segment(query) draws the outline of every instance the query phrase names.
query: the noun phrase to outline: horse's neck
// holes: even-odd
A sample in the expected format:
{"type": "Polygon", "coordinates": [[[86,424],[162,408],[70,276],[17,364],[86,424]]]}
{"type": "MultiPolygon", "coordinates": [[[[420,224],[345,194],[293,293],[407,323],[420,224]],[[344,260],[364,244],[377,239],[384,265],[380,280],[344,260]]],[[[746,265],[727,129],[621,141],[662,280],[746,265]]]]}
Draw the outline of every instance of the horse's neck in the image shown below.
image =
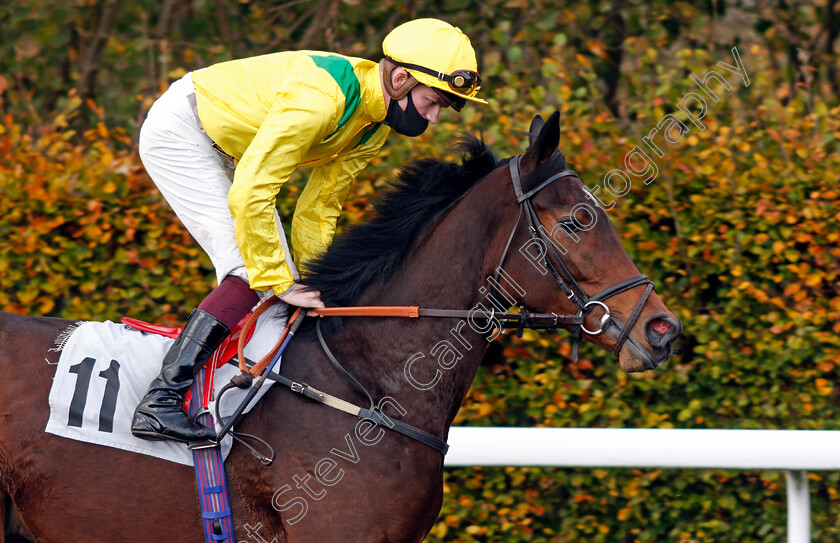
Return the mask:
{"type": "MultiPolygon", "coordinates": [[[[353,352],[345,352],[353,373],[359,375],[362,382],[370,383],[374,396],[393,398],[406,412],[402,419],[436,435],[445,435],[474,378],[487,344],[487,337],[475,330],[465,318],[426,318],[416,319],[383,319],[373,326],[350,320],[338,336],[354,345],[353,352]]],[[[469,310],[485,300],[486,290],[482,291],[492,267],[487,264],[500,256],[488,254],[488,249],[500,235],[499,224],[506,225],[515,205],[499,180],[487,179],[445,214],[427,237],[420,242],[393,277],[385,284],[366,293],[359,305],[417,305],[428,308],[469,310]]]]}

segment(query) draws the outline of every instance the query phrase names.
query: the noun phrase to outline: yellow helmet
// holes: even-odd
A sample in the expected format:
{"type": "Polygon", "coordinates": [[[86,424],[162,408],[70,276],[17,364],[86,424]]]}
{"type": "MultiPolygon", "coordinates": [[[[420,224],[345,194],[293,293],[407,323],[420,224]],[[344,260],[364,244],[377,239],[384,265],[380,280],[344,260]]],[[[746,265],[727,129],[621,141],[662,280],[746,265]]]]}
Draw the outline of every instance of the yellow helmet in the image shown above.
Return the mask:
{"type": "Polygon", "coordinates": [[[467,36],[458,28],[438,19],[426,18],[407,22],[397,27],[386,36],[383,42],[383,50],[387,58],[396,64],[405,68],[413,77],[426,86],[446,92],[471,101],[486,104],[487,102],[476,97],[481,84],[481,79],[478,73],[475,53],[467,36]]]}

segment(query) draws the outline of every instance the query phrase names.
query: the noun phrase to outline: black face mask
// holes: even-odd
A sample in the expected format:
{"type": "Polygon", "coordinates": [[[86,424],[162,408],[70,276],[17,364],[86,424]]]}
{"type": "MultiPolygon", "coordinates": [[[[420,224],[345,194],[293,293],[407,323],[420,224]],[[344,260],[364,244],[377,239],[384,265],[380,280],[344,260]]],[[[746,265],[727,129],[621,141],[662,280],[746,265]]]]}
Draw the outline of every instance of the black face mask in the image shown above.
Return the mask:
{"type": "Polygon", "coordinates": [[[414,105],[411,92],[407,94],[408,100],[406,109],[402,110],[397,100],[391,99],[387,114],[384,123],[389,126],[396,132],[405,136],[414,137],[421,135],[426,129],[428,125],[428,121],[420,114],[414,105]]]}

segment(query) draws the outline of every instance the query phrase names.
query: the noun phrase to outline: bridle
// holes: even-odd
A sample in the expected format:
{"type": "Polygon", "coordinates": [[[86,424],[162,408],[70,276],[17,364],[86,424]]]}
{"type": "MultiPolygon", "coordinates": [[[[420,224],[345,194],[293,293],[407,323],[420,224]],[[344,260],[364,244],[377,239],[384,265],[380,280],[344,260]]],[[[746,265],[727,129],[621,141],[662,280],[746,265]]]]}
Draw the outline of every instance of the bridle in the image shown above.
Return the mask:
{"type": "Polygon", "coordinates": [[[498,285],[500,276],[512,242],[524,213],[528,222],[528,229],[531,240],[546,249],[542,252],[542,265],[551,271],[556,282],[568,299],[577,306],[579,311],[576,315],[557,315],[558,319],[564,319],[570,323],[570,332],[573,339],[572,348],[572,361],[577,363],[579,347],[583,333],[593,336],[601,334],[611,322],[622,331],[611,354],[618,357],[650,294],[654,289],[654,283],[645,275],[641,274],[619,282],[591,296],[587,295],[568,269],[542,225],[531,203],[531,198],[554,182],[567,177],[578,177],[577,173],[567,168],[555,174],[528,191],[524,193],[520,168],[521,154],[510,159],[509,166],[511,180],[520,209],[518,217],[509,237],[498,266],[494,285],[498,285]],[[610,310],[604,300],[642,284],[647,285],[622,329],[612,318],[610,310]],[[585,326],[585,319],[596,306],[605,311],[599,321],[597,330],[588,330],[585,326]],[[575,322],[569,317],[578,317],[575,322]]]}
{"type": "MultiPolygon", "coordinates": [[[[520,164],[522,154],[510,159],[509,166],[511,180],[520,209],[497,268],[493,289],[498,294],[497,288],[511,244],[519,228],[523,214],[527,217],[530,239],[546,248],[542,255],[543,265],[550,270],[562,292],[578,307],[578,313],[566,315],[530,313],[521,304],[519,313],[489,311],[424,308],[414,306],[352,307],[320,308],[314,311],[324,316],[344,316],[474,318],[494,320],[503,328],[516,328],[521,336],[524,329],[555,329],[562,326],[568,326],[573,337],[572,356],[574,362],[578,361],[578,349],[584,333],[593,336],[601,334],[611,322],[622,331],[611,354],[618,356],[654,287],[646,275],[638,275],[619,282],[589,297],[574,278],[555,249],[532,205],[531,198],[544,188],[556,181],[568,177],[578,177],[575,171],[565,168],[527,192],[523,191],[520,164]],[[604,300],[642,284],[647,285],[623,328],[613,321],[610,310],[604,300]],[[600,318],[597,330],[588,330],[585,326],[586,318],[595,306],[603,309],[604,315],[600,318]]],[[[249,388],[249,392],[228,421],[218,418],[224,425],[218,439],[231,429],[264,381],[269,378],[294,392],[314,401],[386,427],[418,441],[445,455],[448,449],[446,442],[420,429],[384,415],[375,404],[372,395],[339,362],[329,348],[321,331],[320,319],[316,320],[317,336],[327,358],[368,399],[368,407],[358,406],[303,383],[296,382],[270,371],[302,321],[299,310],[291,318],[286,330],[275,348],[256,364],[249,368],[246,364],[243,348],[248,331],[262,312],[278,300],[273,296],[250,315],[239,336],[238,361],[241,373],[220,391],[217,397],[217,411],[223,393],[231,387],[249,388]],[[250,386],[257,375],[259,380],[256,385],[250,386]]],[[[273,450],[270,458],[263,456],[250,447],[256,456],[268,466],[273,460],[273,450]]]]}
{"type": "Polygon", "coordinates": [[[510,234],[496,270],[496,274],[491,287],[492,293],[498,296],[503,267],[523,215],[527,217],[530,240],[545,248],[542,254],[543,265],[552,272],[556,282],[568,299],[578,307],[578,314],[537,313],[529,312],[520,304],[518,313],[498,311],[495,307],[488,311],[475,309],[471,310],[394,306],[320,308],[314,311],[323,316],[368,316],[417,318],[422,317],[485,319],[496,323],[499,328],[517,329],[517,335],[521,338],[525,329],[554,330],[561,327],[569,329],[572,337],[572,360],[577,363],[579,346],[584,333],[593,336],[601,335],[610,323],[621,331],[612,353],[617,357],[635,325],[650,294],[654,289],[654,283],[646,276],[641,274],[619,282],[591,296],[587,295],[568,269],[542,225],[530,200],[540,191],[558,180],[568,177],[578,177],[577,173],[567,168],[551,176],[526,192],[523,188],[520,168],[521,154],[509,160],[510,179],[519,205],[519,214],[510,234]],[[622,328],[612,317],[610,309],[604,300],[644,283],[645,289],[622,328]],[[586,318],[595,307],[600,307],[604,312],[595,331],[585,328],[586,318]]]}

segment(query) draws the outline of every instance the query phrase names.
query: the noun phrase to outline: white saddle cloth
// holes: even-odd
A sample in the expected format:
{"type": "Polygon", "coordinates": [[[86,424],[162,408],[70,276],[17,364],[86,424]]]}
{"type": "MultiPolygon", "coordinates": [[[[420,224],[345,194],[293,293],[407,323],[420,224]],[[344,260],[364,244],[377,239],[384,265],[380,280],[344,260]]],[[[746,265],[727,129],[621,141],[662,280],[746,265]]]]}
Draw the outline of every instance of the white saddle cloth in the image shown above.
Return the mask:
{"type": "MultiPolygon", "coordinates": [[[[149,455],[187,465],[193,465],[192,452],[184,444],[171,441],[149,441],[136,438],[129,432],[133,414],[153,379],[159,374],[163,357],[174,340],[157,335],[139,331],[122,324],[107,322],[82,322],[68,337],[62,338],[61,354],[49,396],[50,415],[45,432],[72,439],[149,455]]],[[[249,360],[259,360],[269,352],[281,335],[287,321],[286,304],[275,304],[259,318],[252,337],[245,347],[244,354],[249,360]]],[[[225,393],[221,407],[221,416],[226,417],[233,413],[248,391],[234,388],[225,393]]],[[[237,367],[226,364],[215,371],[215,394],[239,372],[237,367]]],[[[249,411],[274,383],[268,379],[249,406],[249,411]]],[[[225,459],[230,450],[232,438],[228,434],[222,442],[222,452],[225,459]]],[[[215,414],[215,398],[208,407],[215,414]]],[[[272,371],[279,372],[279,362],[272,371]]],[[[222,427],[216,422],[217,430],[222,427]]]]}

